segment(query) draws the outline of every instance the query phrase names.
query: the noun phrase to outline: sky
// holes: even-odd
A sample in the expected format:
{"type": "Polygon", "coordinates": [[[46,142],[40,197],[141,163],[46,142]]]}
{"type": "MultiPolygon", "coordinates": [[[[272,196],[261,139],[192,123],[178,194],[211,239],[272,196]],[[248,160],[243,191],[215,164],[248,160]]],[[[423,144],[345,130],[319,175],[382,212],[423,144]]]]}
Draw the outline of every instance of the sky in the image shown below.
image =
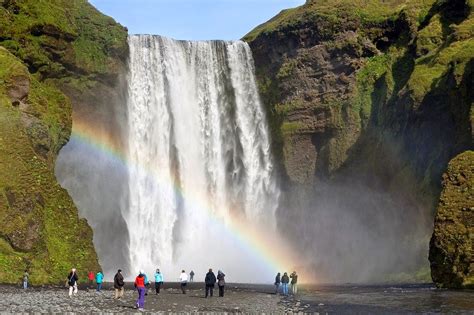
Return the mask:
{"type": "Polygon", "coordinates": [[[213,39],[232,40],[240,39],[255,27],[265,22],[284,9],[295,7],[303,4],[306,0],[90,0],[88,1],[105,14],[111,16],[118,22],[127,27],[130,34],[155,34],[183,40],[209,40],[213,39]]]}

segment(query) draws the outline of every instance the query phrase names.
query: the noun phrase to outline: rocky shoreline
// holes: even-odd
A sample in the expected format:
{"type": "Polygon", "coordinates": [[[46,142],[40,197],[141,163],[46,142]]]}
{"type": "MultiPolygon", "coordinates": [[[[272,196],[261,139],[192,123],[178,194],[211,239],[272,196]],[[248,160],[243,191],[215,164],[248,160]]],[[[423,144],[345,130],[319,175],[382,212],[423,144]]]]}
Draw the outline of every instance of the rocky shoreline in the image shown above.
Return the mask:
{"type": "MultiPolygon", "coordinates": [[[[200,283],[191,283],[186,295],[181,294],[177,283],[165,284],[164,290],[157,296],[151,287],[146,297],[145,312],[160,313],[187,313],[191,312],[232,313],[275,313],[304,312],[310,305],[303,305],[298,301],[291,298],[287,299],[273,293],[273,285],[252,285],[232,284],[227,286],[226,295],[222,298],[218,297],[216,291],[213,298],[204,299],[204,285],[200,283]]],[[[102,292],[96,292],[95,288],[82,286],[76,296],[69,299],[67,289],[57,286],[35,287],[24,290],[17,286],[0,285],[0,313],[132,313],[139,312],[134,307],[137,296],[131,285],[127,285],[123,299],[117,300],[113,298],[114,292],[111,284],[106,284],[102,292]]]]}
{"type": "MultiPolygon", "coordinates": [[[[227,284],[225,298],[217,297],[217,292],[213,298],[204,299],[204,283],[189,283],[187,295],[182,294],[177,283],[165,283],[164,290],[157,296],[151,288],[145,302],[145,313],[175,314],[180,313],[281,314],[302,314],[306,313],[317,314],[412,314],[417,313],[428,314],[472,314],[474,310],[474,290],[449,290],[437,289],[431,284],[383,285],[334,285],[300,286],[297,297],[274,295],[273,285],[235,284],[227,284]]],[[[127,284],[124,297],[120,300],[113,300],[114,292],[111,283],[106,283],[102,292],[98,293],[91,287],[81,286],[77,296],[69,299],[67,288],[56,286],[35,287],[23,291],[20,286],[0,285],[0,314],[15,313],[140,313],[134,307],[137,295],[131,284],[127,284]]]]}

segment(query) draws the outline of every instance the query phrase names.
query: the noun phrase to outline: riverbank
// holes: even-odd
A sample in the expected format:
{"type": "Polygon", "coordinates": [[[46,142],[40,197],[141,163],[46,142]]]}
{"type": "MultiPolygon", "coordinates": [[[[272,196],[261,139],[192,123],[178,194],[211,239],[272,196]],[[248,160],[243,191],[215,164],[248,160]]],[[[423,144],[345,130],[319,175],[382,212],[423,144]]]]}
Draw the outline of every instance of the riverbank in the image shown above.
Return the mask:
{"type": "MultiPolygon", "coordinates": [[[[206,299],[203,283],[190,283],[186,294],[182,294],[177,283],[167,283],[157,296],[152,288],[146,297],[145,312],[194,312],[259,313],[283,313],[286,309],[280,302],[280,297],[272,292],[273,286],[265,285],[228,285],[224,298],[218,297],[218,290],[214,290],[214,297],[206,299]]],[[[67,288],[53,287],[38,287],[24,290],[19,287],[0,285],[0,312],[25,312],[58,313],[68,312],[89,313],[104,312],[108,313],[135,312],[134,306],[137,296],[131,285],[127,285],[123,299],[117,300],[112,299],[114,292],[111,284],[105,284],[104,289],[100,293],[91,288],[81,287],[76,297],[69,298],[67,288]]]]}
{"type": "MultiPolygon", "coordinates": [[[[461,314],[474,313],[474,291],[465,290],[461,291],[443,290],[436,289],[433,285],[373,286],[361,285],[317,286],[301,286],[296,298],[292,297],[287,298],[273,294],[273,285],[229,284],[226,288],[226,294],[224,298],[217,297],[217,289],[213,298],[204,299],[204,285],[200,283],[189,283],[187,295],[182,294],[177,283],[165,283],[164,290],[157,296],[150,288],[145,304],[145,311],[155,313],[199,313],[296,313],[301,312],[319,314],[405,314],[422,313],[437,314],[454,313],[461,314]]],[[[111,284],[105,284],[103,291],[99,294],[93,288],[81,287],[77,296],[69,299],[66,288],[56,287],[35,287],[25,291],[18,286],[0,285],[0,313],[63,313],[67,312],[86,313],[123,313],[138,312],[134,307],[137,296],[131,284],[127,284],[124,298],[118,301],[113,299],[114,292],[111,284]]]]}

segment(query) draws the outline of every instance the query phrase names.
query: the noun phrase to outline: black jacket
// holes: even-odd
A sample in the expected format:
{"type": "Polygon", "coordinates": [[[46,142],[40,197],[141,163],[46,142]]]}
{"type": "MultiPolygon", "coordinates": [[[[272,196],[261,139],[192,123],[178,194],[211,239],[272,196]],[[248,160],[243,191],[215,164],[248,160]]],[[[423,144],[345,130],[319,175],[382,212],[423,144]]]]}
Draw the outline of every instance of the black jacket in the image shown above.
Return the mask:
{"type": "Polygon", "coordinates": [[[275,284],[280,284],[281,280],[280,279],[280,275],[278,274],[275,279],[275,284]]]}
{"type": "Polygon", "coordinates": [[[119,289],[123,287],[124,285],[124,279],[122,274],[121,273],[117,273],[114,277],[114,288],[119,289]]]}
{"type": "Polygon", "coordinates": [[[289,283],[289,279],[288,275],[283,275],[281,279],[281,282],[284,283],[288,284],[289,283]]]}
{"type": "Polygon", "coordinates": [[[68,282],[69,286],[73,286],[77,283],[78,279],[77,273],[70,272],[68,276],[68,282]]]}
{"type": "Polygon", "coordinates": [[[214,286],[216,282],[216,277],[214,273],[213,272],[209,272],[206,274],[205,281],[206,286],[214,286]]]}

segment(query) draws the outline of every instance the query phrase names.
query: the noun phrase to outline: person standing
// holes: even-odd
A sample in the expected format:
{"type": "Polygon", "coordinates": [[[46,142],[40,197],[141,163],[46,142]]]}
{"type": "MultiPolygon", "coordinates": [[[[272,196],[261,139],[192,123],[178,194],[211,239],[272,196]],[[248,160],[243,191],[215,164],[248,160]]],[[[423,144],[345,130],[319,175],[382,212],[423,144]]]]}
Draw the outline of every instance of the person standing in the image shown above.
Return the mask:
{"type": "Polygon", "coordinates": [[[225,281],[225,275],[222,271],[218,270],[217,281],[218,279],[217,283],[219,288],[219,297],[224,297],[225,281]]]}
{"type": "Polygon", "coordinates": [[[205,297],[207,298],[209,295],[209,293],[212,298],[213,294],[213,290],[216,282],[216,277],[211,268],[210,268],[208,272],[205,277],[205,297]]]}
{"type": "Polygon", "coordinates": [[[188,279],[188,275],[185,272],[185,270],[182,270],[181,274],[179,278],[181,285],[180,284],[181,288],[183,294],[186,294],[186,288],[188,279]]]}
{"type": "Polygon", "coordinates": [[[118,269],[118,270],[115,276],[114,277],[114,284],[115,294],[114,298],[117,299],[119,299],[123,297],[124,291],[124,279],[122,274],[121,273],[121,269],[118,269]]]}
{"type": "Polygon", "coordinates": [[[280,277],[280,273],[277,273],[276,277],[275,278],[275,294],[278,294],[281,281],[280,277]]]}
{"type": "Polygon", "coordinates": [[[145,298],[145,277],[143,272],[139,270],[139,275],[137,276],[135,280],[134,285],[138,292],[138,298],[136,302],[136,306],[138,310],[143,311],[144,310],[145,298]]]}
{"type": "Polygon", "coordinates": [[[283,295],[287,296],[288,294],[288,288],[289,278],[286,272],[285,272],[283,276],[281,278],[282,291],[283,295]]]}
{"type": "Polygon", "coordinates": [[[191,270],[190,275],[190,282],[193,282],[194,280],[194,276],[195,274],[193,270],[191,270]]]}
{"type": "Polygon", "coordinates": [[[163,283],[163,276],[159,269],[157,269],[155,275],[155,286],[156,294],[159,294],[160,292],[160,288],[163,283]]]}
{"type": "Polygon", "coordinates": [[[148,289],[150,285],[150,282],[145,272],[144,274],[145,292],[145,296],[149,295],[148,294],[148,289]]]}
{"type": "Polygon", "coordinates": [[[292,271],[294,272],[290,275],[291,281],[291,286],[292,294],[295,295],[297,294],[297,282],[298,276],[296,272],[297,271],[292,271]]]}
{"type": "Polygon", "coordinates": [[[91,271],[89,271],[88,275],[89,283],[89,287],[92,288],[93,288],[93,284],[94,280],[95,277],[93,272],[91,271]]]}
{"type": "Polygon", "coordinates": [[[29,276],[28,272],[25,268],[25,271],[23,275],[23,288],[26,290],[28,288],[29,276]]]}
{"type": "Polygon", "coordinates": [[[102,287],[103,279],[104,277],[101,271],[98,271],[96,275],[97,292],[100,292],[102,287]]]}
{"type": "Polygon", "coordinates": [[[72,268],[71,271],[68,276],[69,293],[69,297],[71,297],[73,294],[76,295],[78,291],[77,284],[78,280],[78,276],[75,268],[72,268]]]}

